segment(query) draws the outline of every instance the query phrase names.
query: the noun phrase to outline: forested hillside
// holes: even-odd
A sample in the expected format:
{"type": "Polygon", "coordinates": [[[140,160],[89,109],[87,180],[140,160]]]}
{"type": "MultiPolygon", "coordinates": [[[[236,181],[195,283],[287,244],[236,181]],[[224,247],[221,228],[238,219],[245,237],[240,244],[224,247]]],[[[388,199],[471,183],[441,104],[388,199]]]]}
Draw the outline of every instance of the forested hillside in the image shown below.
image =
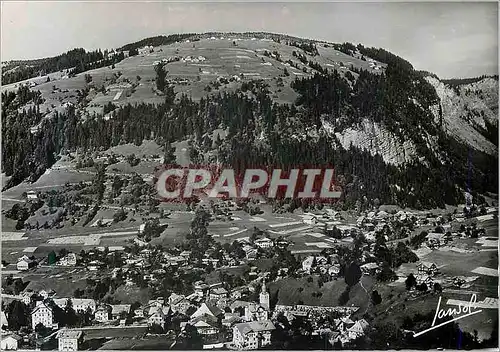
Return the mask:
{"type": "Polygon", "coordinates": [[[108,55],[107,51],[103,52],[98,50],[88,52],[81,48],[77,48],[55,57],[34,60],[22,61],[12,61],[2,69],[2,85],[6,85],[39,76],[68,69],[71,69],[69,74],[73,75],[93,69],[111,65],[121,61],[124,57],[123,51],[114,56],[108,55]]]}
{"type": "MultiPolygon", "coordinates": [[[[174,81],[165,81],[161,104],[141,102],[125,103],[113,110],[84,116],[83,111],[88,103],[84,96],[75,104],[60,112],[56,111],[47,118],[42,118],[37,93],[26,88],[2,93],[3,125],[2,169],[10,177],[7,187],[12,187],[25,179],[34,180],[53,164],[60,154],[76,150],[104,150],[123,143],[141,144],[144,139],[154,139],[161,145],[188,139],[191,144],[191,161],[195,163],[223,163],[239,169],[257,165],[269,165],[284,168],[300,165],[334,165],[338,184],[342,187],[343,195],[337,206],[345,208],[374,203],[394,203],[415,208],[442,207],[446,204],[463,203],[463,191],[470,188],[475,196],[487,191],[498,192],[497,173],[498,154],[485,153],[470,146],[446,131],[440,97],[425,72],[415,71],[410,63],[382,49],[367,48],[346,43],[335,47],[344,54],[377,61],[387,65],[382,73],[351,66],[348,73],[322,65],[313,59],[321,56],[315,46],[306,41],[301,52],[308,56],[308,75],[297,75],[289,82],[298,99],[287,103],[275,102],[269,81],[256,78],[247,79],[232,90],[215,89],[198,100],[178,91],[174,81]],[[402,162],[393,162],[384,150],[375,150],[367,146],[376,146],[376,141],[366,141],[366,126],[373,126],[394,140],[396,150],[400,149],[398,140],[411,148],[402,162]],[[227,136],[214,142],[209,138],[216,129],[227,130],[227,136]],[[30,133],[30,127],[41,123],[38,133],[30,133]],[[352,141],[345,139],[349,130],[352,141]]],[[[130,49],[145,45],[181,40],[182,36],[150,38],[124,47],[130,49]]],[[[155,72],[161,72],[161,82],[169,78],[168,63],[155,72]]],[[[301,43],[287,43],[298,49],[301,43]]],[[[50,67],[62,67],[59,60],[50,67]]]]}

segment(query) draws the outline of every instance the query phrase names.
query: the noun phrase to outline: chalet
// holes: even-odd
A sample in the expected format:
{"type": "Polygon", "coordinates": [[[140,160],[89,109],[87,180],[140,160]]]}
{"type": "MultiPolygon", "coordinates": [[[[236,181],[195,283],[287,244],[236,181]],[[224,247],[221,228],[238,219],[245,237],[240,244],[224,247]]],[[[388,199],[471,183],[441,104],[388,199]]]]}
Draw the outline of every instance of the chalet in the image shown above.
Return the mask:
{"type": "Polygon", "coordinates": [[[23,338],[18,335],[13,333],[8,335],[7,335],[2,338],[0,344],[0,349],[3,350],[17,350],[22,339],[23,338]]]}
{"type": "Polygon", "coordinates": [[[68,303],[68,301],[71,301],[72,306],[75,312],[83,311],[84,313],[88,308],[93,314],[96,310],[97,306],[95,300],[91,299],[79,298],[58,298],[60,299],[55,299],[53,300],[56,305],[63,309],[65,308],[68,303]]]}
{"type": "Polygon", "coordinates": [[[193,319],[205,315],[211,316],[215,318],[220,318],[224,315],[223,314],[222,310],[216,307],[206,303],[202,303],[200,307],[192,314],[190,318],[193,319]]]}
{"type": "Polygon", "coordinates": [[[149,308],[154,307],[158,308],[163,307],[165,302],[164,303],[164,299],[165,298],[159,297],[155,299],[153,299],[148,301],[148,305],[147,305],[149,308]]]}
{"type": "Polygon", "coordinates": [[[266,346],[271,344],[271,332],[276,328],[270,320],[265,321],[255,321],[243,323],[236,324],[233,328],[233,344],[236,348],[241,349],[258,349],[266,346]]]}
{"type": "Polygon", "coordinates": [[[115,305],[111,305],[111,315],[114,320],[121,318],[124,314],[126,316],[130,313],[130,309],[131,305],[127,304],[119,304],[115,305]]]}
{"type": "Polygon", "coordinates": [[[335,264],[328,268],[328,274],[332,277],[336,277],[340,272],[340,266],[335,264]]]}
{"type": "Polygon", "coordinates": [[[209,295],[209,299],[213,300],[217,300],[228,297],[228,292],[225,288],[221,287],[218,287],[214,289],[211,289],[209,295]]]}
{"type": "Polygon", "coordinates": [[[415,277],[418,285],[424,283],[429,287],[430,287],[434,284],[434,280],[432,276],[428,275],[416,275],[415,277]]]}
{"type": "MultiPolygon", "coordinates": [[[[36,191],[30,190],[31,191],[27,191],[27,199],[38,199],[38,196],[36,191]]],[[[35,133],[38,131],[36,130],[33,132],[31,133],[35,133]]]]}
{"type": "Polygon", "coordinates": [[[376,216],[376,219],[380,220],[385,219],[390,215],[385,211],[381,210],[383,211],[379,211],[376,216]]]}
{"type": "Polygon", "coordinates": [[[186,250],[180,253],[181,258],[182,257],[186,259],[186,260],[189,259],[190,255],[191,255],[191,251],[186,250]]]}
{"type": "Polygon", "coordinates": [[[148,326],[157,325],[161,326],[162,328],[164,327],[168,317],[168,314],[165,314],[163,307],[155,307],[151,309],[150,310],[148,317],[148,326]]]}
{"type": "Polygon", "coordinates": [[[95,260],[90,262],[87,268],[90,271],[98,271],[100,267],[103,264],[99,261],[95,260]]]}
{"type": "Polygon", "coordinates": [[[264,249],[273,247],[273,242],[270,238],[264,237],[265,238],[256,239],[254,242],[254,244],[260,248],[264,249]]]}
{"type": "Polygon", "coordinates": [[[209,317],[210,316],[201,316],[191,321],[191,325],[195,327],[200,335],[204,335],[204,336],[217,334],[219,332],[219,328],[217,326],[217,319],[209,317]]]}
{"type": "Polygon", "coordinates": [[[134,243],[138,245],[140,247],[144,247],[148,245],[148,243],[137,238],[135,238],[134,241],[134,243]]]}
{"type": "Polygon", "coordinates": [[[175,293],[173,293],[169,296],[168,301],[168,303],[174,312],[179,312],[183,314],[185,314],[191,305],[190,301],[183,295],[179,295],[175,293]]]}
{"type": "Polygon", "coordinates": [[[430,248],[439,247],[444,244],[445,240],[445,234],[443,233],[429,233],[427,236],[427,244],[430,248]]]}
{"type": "Polygon", "coordinates": [[[222,325],[226,327],[230,327],[237,323],[241,322],[241,317],[236,313],[226,313],[225,312],[224,317],[222,320],[222,325]]]}
{"type": "Polygon", "coordinates": [[[372,223],[365,223],[363,226],[363,228],[367,231],[374,231],[375,229],[375,225],[372,223]]]}
{"type": "Polygon", "coordinates": [[[110,320],[111,316],[111,307],[108,305],[102,305],[97,308],[97,309],[94,316],[95,316],[95,320],[99,322],[106,322],[110,320]]]}
{"type": "Polygon", "coordinates": [[[134,316],[138,318],[144,318],[144,310],[141,308],[139,308],[134,310],[134,316]]]}
{"type": "Polygon", "coordinates": [[[247,244],[244,244],[242,248],[245,253],[245,256],[247,260],[253,260],[257,258],[257,250],[251,246],[247,244]]]}
{"type": "Polygon", "coordinates": [[[198,281],[194,283],[193,286],[194,291],[200,293],[204,294],[208,289],[209,287],[207,284],[202,281],[198,281]]]}
{"type": "Polygon", "coordinates": [[[435,263],[425,262],[419,262],[417,265],[417,270],[419,275],[427,274],[432,276],[436,274],[439,270],[436,264],[435,263]]]}
{"type": "Polygon", "coordinates": [[[257,304],[256,304],[252,302],[253,303],[251,303],[245,307],[245,315],[244,319],[247,321],[264,321],[268,320],[268,311],[263,305],[257,304]]]}
{"type": "Polygon", "coordinates": [[[83,332],[76,330],[70,330],[64,329],[57,332],[58,346],[58,351],[77,351],[81,345],[83,341],[83,332]]]}
{"type": "Polygon", "coordinates": [[[49,291],[44,290],[40,290],[38,293],[39,296],[44,300],[55,294],[56,293],[52,290],[48,292],[49,291]]]}
{"type": "Polygon", "coordinates": [[[31,298],[34,294],[35,296],[35,292],[31,291],[26,291],[22,293],[21,297],[22,302],[26,305],[29,305],[31,302],[31,298]]]}
{"type": "Polygon", "coordinates": [[[75,253],[68,253],[66,256],[59,260],[58,265],[65,266],[75,266],[77,263],[77,257],[75,253]]]}
{"type": "Polygon", "coordinates": [[[302,268],[306,273],[310,273],[312,269],[313,268],[318,265],[323,265],[327,263],[328,261],[326,257],[322,256],[308,256],[302,263],[302,268]]]}
{"type": "Polygon", "coordinates": [[[353,326],[350,327],[347,331],[349,339],[353,340],[358,338],[364,335],[369,325],[367,321],[363,319],[356,321],[353,326]]]}
{"type": "Polygon", "coordinates": [[[33,267],[36,266],[37,263],[26,256],[22,256],[18,261],[16,265],[18,271],[24,271],[28,270],[33,267]]]}

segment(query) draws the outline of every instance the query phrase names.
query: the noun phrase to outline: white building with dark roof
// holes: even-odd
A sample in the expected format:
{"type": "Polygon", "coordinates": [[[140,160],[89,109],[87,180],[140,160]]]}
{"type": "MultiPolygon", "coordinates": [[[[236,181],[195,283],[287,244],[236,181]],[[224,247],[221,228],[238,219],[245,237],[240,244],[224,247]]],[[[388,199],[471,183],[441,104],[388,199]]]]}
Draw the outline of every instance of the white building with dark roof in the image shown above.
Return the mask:
{"type": "Polygon", "coordinates": [[[83,332],[79,330],[74,330],[62,329],[57,333],[58,345],[58,351],[77,351],[81,345],[83,341],[83,332]]]}
{"type": "Polygon", "coordinates": [[[68,300],[70,300],[72,304],[72,308],[73,308],[75,312],[81,311],[85,312],[89,307],[92,313],[96,312],[97,306],[96,301],[92,299],[78,298],[58,298],[60,299],[55,299],[53,300],[56,305],[63,309],[66,307],[68,300]]]}
{"type": "Polygon", "coordinates": [[[243,323],[236,324],[233,328],[233,344],[236,348],[241,349],[258,349],[271,344],[271,333],[275,328],[274,324],[269,320],[264,321],[255,321],[243,323]]]}
{"type": "Polygon", "coordinates": [[[192,314],[190,318],[193,319],[205,315],[211,316],[215,318],[218,318],[223,316],[223,311],[217,307],[211,305],[206,303],[202,303],[200,307],[192,314]]]}
{"type": "Polygon", "coordinates": [[[36,326],[41,323],[44,327],[51,328],[53,327],[53,313],[51,308],[42,301],[37,301],[36,305],[31,314],[32,325],[32,329],[35,330],[36,326]]]}
{"type": "Polygon", "coordinates": [[[11,333],[13,334],[5,335],[1,340],[0,347],[2,351],[9,350],[17,350],[22,339],[23,338],[16,334],[11,333]]]}

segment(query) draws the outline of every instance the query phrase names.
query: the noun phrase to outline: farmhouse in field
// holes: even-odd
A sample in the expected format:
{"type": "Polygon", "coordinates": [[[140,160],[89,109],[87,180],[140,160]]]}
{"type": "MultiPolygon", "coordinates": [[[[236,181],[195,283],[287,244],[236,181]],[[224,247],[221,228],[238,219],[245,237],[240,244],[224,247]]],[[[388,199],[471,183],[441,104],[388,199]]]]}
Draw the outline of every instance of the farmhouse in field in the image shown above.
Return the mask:
{"type": "Polygon", "coordinates": [[[25,255],[23,257],[19,258],[17,264],[16,263],[17,270],[21,271],[25,271],[28,270],[33,267],[36,266],[37,263],[29,258],[25,255]]]}
{"type": "Polygon", "coordinates": [[[27,191],[27,199],[36,199],[38,198],[37,193],[36,191],[30,190],[31,191],[27,191]]]}

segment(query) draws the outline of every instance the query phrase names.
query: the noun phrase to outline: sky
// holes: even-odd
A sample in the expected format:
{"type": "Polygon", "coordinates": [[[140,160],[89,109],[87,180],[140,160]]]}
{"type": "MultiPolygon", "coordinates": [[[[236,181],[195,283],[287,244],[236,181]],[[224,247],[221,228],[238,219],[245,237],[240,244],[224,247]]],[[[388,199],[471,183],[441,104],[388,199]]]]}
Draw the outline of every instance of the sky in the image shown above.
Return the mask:
{"type": "Polygon", "coordinates": [[[265,31],[333,42],[350,42],[387,49],[411,62],[415,68],[432,72],[443,78],[478,76],[484,74],[498,74],[498,4],[494,2],[487,3],[427,2],[387,2],[383,3],[363,2],[348,3],[340,2],[318,3],[288,2],[245,3],[225,2],[100,2],[94,1],[82,2],[2,1],[1,26],[1,60],[36,58],[54,56],[77,47],[88,49],[113,48],[151,36],[181,33],[220,31],[265,31]]]}

